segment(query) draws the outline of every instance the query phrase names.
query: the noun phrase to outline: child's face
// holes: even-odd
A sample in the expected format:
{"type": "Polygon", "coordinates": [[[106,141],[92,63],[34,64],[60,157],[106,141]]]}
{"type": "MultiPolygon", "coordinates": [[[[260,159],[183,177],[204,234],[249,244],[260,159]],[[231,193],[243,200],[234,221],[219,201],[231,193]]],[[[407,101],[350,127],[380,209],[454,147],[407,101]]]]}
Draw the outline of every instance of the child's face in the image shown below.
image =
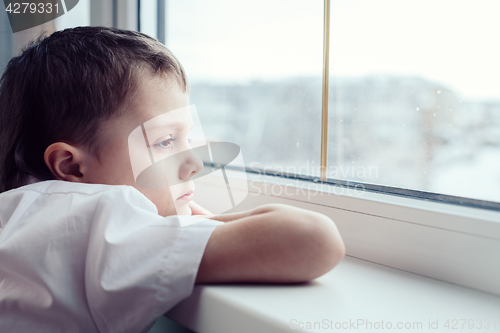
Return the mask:
{"type": "Polygon", "coordinates": [[[95,183],[115,185],[129,185],[134,187],[144,194],[157,206],[159,214],[163,216],[174,215],[190,215],[191,211],[188,205],[193,195],[183,196],[195,189],[191,178],[202,169],[204,163],[190,150],[189,137],[189,132],[193,125],[189,110],[189,95],[181,90],[175,81],[159,75],[154,76],[144,75],[136,93],[125,111],[123,116],[110,120],[103,125],[101,133],[102,140],[100,154],[100,160],[94,158],[89,166],[91,170],[90,182],[95,183]],[[151,164],[151,156],[155,161],[166,159],[168,163],[168,173],[167,178],[170,185],[163,188],[143,188],[136,184],[137,175],[151,164]],[[144,133],[147,133],[148,149],[145,145],[144,133]]]}

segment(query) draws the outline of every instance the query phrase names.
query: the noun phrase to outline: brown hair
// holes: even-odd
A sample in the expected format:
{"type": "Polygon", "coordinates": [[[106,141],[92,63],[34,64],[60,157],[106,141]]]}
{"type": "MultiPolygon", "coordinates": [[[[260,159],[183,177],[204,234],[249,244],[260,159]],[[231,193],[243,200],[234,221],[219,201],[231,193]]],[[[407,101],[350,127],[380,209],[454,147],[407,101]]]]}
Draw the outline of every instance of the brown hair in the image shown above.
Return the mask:
{"type": "Polygon", "coordinates": [[[152,74],[163,73],[175,78],[182,91],[188,91],[189,87],[183,67],[168,49],[156,40],[142,33],[103,27],[79,27],[55,32],[47,37],[41,37],[31,42],[20,55],[11,59],[0,80],[0,193],[26,184],[33,178],[39,181],[54,179],[43,159],[45,149],[52,143],[61,141],[81,145],[93,153],[98,153],[98,133],[99,125],[111,117],[120,115],[129,95],[135,91],[139,75],[145,68],[152,74]]]}

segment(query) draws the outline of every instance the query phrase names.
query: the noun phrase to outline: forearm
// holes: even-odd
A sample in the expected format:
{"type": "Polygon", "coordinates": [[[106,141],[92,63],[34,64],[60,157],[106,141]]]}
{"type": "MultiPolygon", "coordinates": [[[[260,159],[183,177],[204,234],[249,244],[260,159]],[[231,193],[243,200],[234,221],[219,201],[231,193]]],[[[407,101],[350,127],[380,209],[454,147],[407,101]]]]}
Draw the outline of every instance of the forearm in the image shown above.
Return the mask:
{"type": "Polygon", "coordinates": [[[274,212],[278,210],[284,206],[276,204],[265,204],[267,205],[262,205],[250,210],[234,213],[221,214],[217,215],[213,215],[208,218],[224,222],[229,222],[239,220],[251,216],[253,216],[265,213],[274,212]]]}
{"type": "Polygon", "coordinates": [[[229,213],[223,214],[206,216],[209,218],[213,220],[215,220],[223,222],[230,222],[244,218],[252,215],[253,211],[254,210],[248,210],[250,211],[246,211],[234,213],[229,213]]]}
{"type": "Polygon", "coordinates": [[[322,275],[334,267],[344,257],[345,249],[342,240],[334,223],[324,215],[305,210],[283,205],[265,205],[250,211],[244,217],[235,219],[230,223],[222,225],[215,230],[208,244],[198,272],[196,283],[241,282],[267,282],[278,283],[306,281],[322,275]]]}

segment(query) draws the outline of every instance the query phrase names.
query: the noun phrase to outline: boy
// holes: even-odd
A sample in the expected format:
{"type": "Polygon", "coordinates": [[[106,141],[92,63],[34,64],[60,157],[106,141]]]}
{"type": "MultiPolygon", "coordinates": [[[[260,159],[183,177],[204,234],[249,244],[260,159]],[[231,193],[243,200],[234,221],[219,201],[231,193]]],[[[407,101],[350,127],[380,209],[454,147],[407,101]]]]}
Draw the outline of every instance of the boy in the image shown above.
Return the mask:
{"type": "MultiPolygon", "coordinates": [[[[57,32],[46,38],[34,42],[19,56],[10,61],[0,81],[0,193],[0,263],[0,332],[139,332],[147,330],[153,321],[190,294],[195,283],[253,282],[282,283],[306,281],[322,275],[338,264],[345,254],[344,245],[333,222],[324,215],[285,205],[265,205],[246,212],[213,216],[190,200],[192,179],[201,169],[200,163],[189,153],[177,159],[171,167],[184,188],[175,194],[161,188],[144,188],[137,185],[132,169],[128,140],[133,131],[149,120],[189,105],[188,83],[183,68],[169,50],[155,40],[141,33],[101,27],[80,27],[57,32]]],[[[158,137],[147,146],[167,155],[190,149],[187,137],[181,129],[158,137]]]]}

